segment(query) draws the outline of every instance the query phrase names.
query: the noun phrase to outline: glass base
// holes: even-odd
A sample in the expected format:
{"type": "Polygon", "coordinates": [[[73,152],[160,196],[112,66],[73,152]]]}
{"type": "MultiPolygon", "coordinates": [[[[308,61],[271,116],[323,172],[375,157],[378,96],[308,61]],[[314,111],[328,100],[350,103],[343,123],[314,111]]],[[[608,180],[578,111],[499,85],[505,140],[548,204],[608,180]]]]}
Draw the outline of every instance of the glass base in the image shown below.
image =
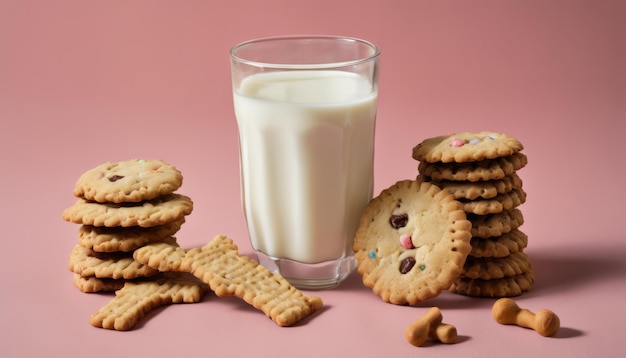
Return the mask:
{"type": "Polygon", "coordinates": [[[353,271],[356,266],[356,261],[353,256],[345,257],[334,261],[330,261],[314,264],[307,264],[287,259],[275,258],[267,255],[262,252],[254,251],[260,264],[264,266],[272,272],[277,272],[291,283],[295,288],[306,290],[317,290],[335,288],[353,271]]]}

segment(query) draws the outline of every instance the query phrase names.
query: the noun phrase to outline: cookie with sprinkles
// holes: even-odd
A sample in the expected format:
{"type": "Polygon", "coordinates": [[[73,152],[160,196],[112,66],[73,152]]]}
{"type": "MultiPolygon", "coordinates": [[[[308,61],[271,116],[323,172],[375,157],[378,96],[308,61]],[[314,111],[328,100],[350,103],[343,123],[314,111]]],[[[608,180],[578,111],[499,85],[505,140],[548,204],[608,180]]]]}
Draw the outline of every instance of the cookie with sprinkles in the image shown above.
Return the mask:
{"type": "Polygon", "coordinates": [[[420,143],[414,147],[412,155],[415,160],[431,163],[439,162],[448,163],[453,162],[460,163],[480,161],[513,155],[523,149],[523,145],[515,138],[502,133],[486,131],[476,133],[472,132],[467,132],[429,138],[420,143]]]}
{"type": "Polygon", "coordinates": [[[358,270],[365,286],[369,287],[386,302],[397,304],[407,304],[414,305],[425,300],[439,295],[441,291],[448,289],[458,275],[462,272],[464,263],[470,250],[471,224],[467,219],[460,203],[449,193],[432,184],[418,180],[403,180],[384,190],[368,204],[361,217],[353,247],[358,264],[358,270]]]}
{"type": "Polygon", "coordinates": [[[183,178],[181,172],[173,166],[159,160],[134,159],[125,161],[103,163],[87,171],[81,175],[75,185],[73,192],[75,196],[89,201],[118,203],[127,202],[137,202],[154,199],[159,196],[174,193],[182,184],[183,178]]]}

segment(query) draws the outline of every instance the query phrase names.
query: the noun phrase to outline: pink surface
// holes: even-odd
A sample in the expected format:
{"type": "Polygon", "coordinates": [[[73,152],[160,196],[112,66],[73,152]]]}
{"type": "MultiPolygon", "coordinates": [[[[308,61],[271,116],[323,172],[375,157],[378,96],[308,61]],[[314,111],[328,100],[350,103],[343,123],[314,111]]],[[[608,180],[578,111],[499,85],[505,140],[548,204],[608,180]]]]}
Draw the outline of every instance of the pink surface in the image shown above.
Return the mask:
{"type": "Polygon", "coordinates": [[[626,7],[624,1],[275,1],[177,1],[0,1],[0,145],[3,245],[0,255],[0,357],[67,356],[185,356],[272,356],[279,353],[306,357],[341,353],[357,356],[405,356],[422,353],[431,356],[617,356],[623,337],[625,281],[624,176],[626,93],[626,7]],[[239,299],[220,299],[210,294],[198,305],[174,305],[153,311],[131,332],[116,332],[90,327],[88,318],[112,296],[80,293],[73,285],[66,258],[77,239],[77,226],[63,221],[60,213],[75,201],[70,192],[80,173],[102,162],[138,158],[159,158],[177,166],[186,177],[180,192],[193,198],[196,207],[177,237],[183,247],[201,246],[219,232],[234,238],[243,254],[251,254],[239,200],[237,136],[231,101],[228,52],[233,44],[254,37],[306,33],[349,35],[372,40],[382,48],[376,151],[376,192],[401,179],[415,177],[417,163],[411,159],[411,148],[426,137],[457,131],[495,130],[508,133],[522,140],[530,164],[520,172],[529,200],[521,207],[537,280],[532,291],[518,298],[519,304],[533,310],[548,308],[560,315],[562,327],[555,338],[545,338],[529,330],[496,324],[490,314],[493,300],[462,297],[447,292],[414,308],[386,304],[362,285],[356,273],[336,290],[318,292],[327,308],[295,327],[281,328],[239,299]],[[458,344],[413,347],[404,340],[403,329],[433,305],[441,308],[445,321],[457,327],[460,337],[458,344]]]}

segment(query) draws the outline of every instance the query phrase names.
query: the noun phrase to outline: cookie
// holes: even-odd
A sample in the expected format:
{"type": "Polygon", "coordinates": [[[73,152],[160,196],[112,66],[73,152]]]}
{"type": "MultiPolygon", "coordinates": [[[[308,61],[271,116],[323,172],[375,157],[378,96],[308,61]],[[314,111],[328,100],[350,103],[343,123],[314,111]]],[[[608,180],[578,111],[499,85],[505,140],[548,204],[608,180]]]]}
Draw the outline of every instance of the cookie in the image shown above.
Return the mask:
{"type": "Polygon", "coordinates": [[[68,265],[69,270],[74,273],[86,277],[93,276],[97,278],[128,279],[155,275],[158,271],[134,260],[132,254],[120,253],[98,253],[79,245],[75,245],[70,255],[68,265]]]}
{"type": "Polygon", "coordinates": [[[79,242],[82,246],[93,250],[97,252],[112,252],[121,251],[128,252],[136,249],[151,242],[160,241],[175,234],[179,229],[185,220],[184,218],[174,222],[162,225],[146,228],[138,226],[130,227],[100,227],[88,225],[82,225],[79,229],[79,242]]]}
{"type": "Polygon", "coordinates": [[[522,251],[527,247],[528,241],[528,236],[519,229],[514,229],[509,232],[495,237],[486,238],[472,237],[471,242],[472,249],[469,256],[478,258],[485,257],[495,257],[493,258],[505,257],[522,251]]]}
{"type": "Polygon", "coordinates": [[[502,133],[483,131],[477,133],[467,132],[429,138],[420,143],[413,148],[412,157],[417,160],[431,163],[440,162],[446,163],[453,162],[460,163],[480,161],[500,157],[509,156],[522,150],[523,146],[517,139],[502,133]]]}
{"type": "Polygon", "coordinates": [[[98,278],[94,276],[90,276],[86,277],[76,273],[74,273],[73,280],[74,284],[80,291],[85,293],[106,292],[110,292],[118,290],[122,288],[127,280],[123,279],[102,278],[98,278]]]}
{"type": "Polygon", "coordinates": [[[78,224],[97,226],[115,227],[119,226],[126,227],[134,226],[149,227],[157,226],[166,224],[180,220],[191,213],[193,209],[193,202],[189,197],[179,194],[175,194],[164,195],[152,200],[136,203],[103,203],[89,202],[84,199],[79,199],[62,213],[62,218],[67,221],[78,224]]]}
{"type": "Polygon", "coordinates": [[[134,258],[138,261],[161,271],[189,272],[210,286],[218,297],[225,297],[236,296],[264,313],[280,326],[290,326],[322,308],[323,304],[321,298],[314,296],[306,296],[300,291],[291,285],[287,280],[277,273],[273,273],[263,266],[251,261],[248,257],[239,255],[237,247],[232,240],[219,234],[203,247],[186,250],[171,242],[150,244],[138,249],[134,253],[134,258]]]}
{"type": "MultiPolygon", "coordinates": [[[[523,184],[521,178],[515,173],[498,180],[493,180],[473,182],[461,181],[453,181],[445,180],[434,183],[441,188],[447,190],[453,195],[455,199],[464,199],[468,200],[485,199],[490,199],[496,197],[497,195],[507,193],[514,189],[521,189],[523,184]]],[[[423,175],[419,175],[423,180],[428,181],[423,175]]]]}
{"type": "Polygon", "coordinates": [[[470,251],[471,223],[467,220],[460,203],[447,192],[430,183],[419,181],[403,180],[384,190],[367,205],[361,217],[353,247],[358,264],[358,270],[365,286],[369,287],[386,302],[397,304],[415,304],[436,296],[442,291],[448,289],[454,280],[462,271],[465,260],[470,251]]]}
{"type": "Polygon", "coordinates": [[[472,279],[485,279],[483,280],[498,279],[514,276],[531,271],[531,262],[527,254],[523,252],[518,252],[505,257],[497,258],[477,258],[470,256],[468,256],[461,276],[472,279]]]}
{"type": "Polygon", "coordinates": [[[471,234],[473,238],[486,238],[499,236],[512,230],[520,227],[524,222],[524,218],[522,213],[519,209],[515,208],[510,210],[506,210],[496,214],[481,215],[467,214],[467,218],[472,224],[471,234]]]}
{"type": "Polygon", "coordinates": [[[181,172],[174,167],[160,160],[146,160],[141,159],[116,162],[107,162],[87,171],[80,176],[74,187],[73,194],[88,201],[94,201],[102,203],[110,203],[137,202],[151,200],[159,196],[171,194],[181,186],[183,178],[181,172]]]}
{"type": "Polygon", "coordinates": [[[521,274],[500,279],[487,280],[479,279],[472,279],[465,277],[458,277],[450,289],[450,291],[463,295],[474,297],[496,298],[505,297],[511,297],[518,296],[525,292],[529,291],[534,283],[535,277],[533,272],[529,271],[521,274]]]}
{"type": "Polygon", "coordinates": [[[526,192],[521,188],[517,189],[514,189],[509,192],[499,195],[491,199],[465,200],[461,200],[465,212],[479,215],[483,215],[499,213],[506,210],[510,210],[519,206],[526,201],[526,192]]]}
{"type": "Polygon", "coordinates": [[[528,159],[526,155],[520,152],[508,156],[474,162],[460,163],[436,163],[420,162],[418,166],[418,172],[436,181],[450,180],[451,181],[467,181],[472,182],[494,180],[498,180],[510,175],[526,166],[528,159]]]}
{"type": "Polygon", "coordinates": [[[96,327],[121,331],[131,330],[145,314],[156,307],[173,303],[195,303],[200,301],[207,290],[206,285],[190,275],[181,273],[174,274],[168,273],[160,275],[148,280],[126,282],[122,288],[115,293],[115,297],[90,317],[90,324],[96,327]]]}

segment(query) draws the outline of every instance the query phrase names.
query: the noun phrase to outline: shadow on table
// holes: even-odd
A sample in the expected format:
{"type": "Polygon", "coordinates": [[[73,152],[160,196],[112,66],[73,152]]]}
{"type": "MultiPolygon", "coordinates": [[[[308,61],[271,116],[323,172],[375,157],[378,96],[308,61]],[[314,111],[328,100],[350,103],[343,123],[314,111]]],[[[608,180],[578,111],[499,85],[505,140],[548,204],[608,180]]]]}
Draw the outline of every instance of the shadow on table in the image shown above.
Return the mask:
{"type": "Polygon", "coordinates": [[[532,263],[532,267],[535,274],[535,282],[529,294],[539,294],[544,295],[551,292],[564,292],[591,284],[619,277],[626,277],[626,250],[624,246],[614,247],[604,245],[600,247],[594,246],[591,239],[589,245],[562,248],[558,249],[527,251],[532,263]]]}

